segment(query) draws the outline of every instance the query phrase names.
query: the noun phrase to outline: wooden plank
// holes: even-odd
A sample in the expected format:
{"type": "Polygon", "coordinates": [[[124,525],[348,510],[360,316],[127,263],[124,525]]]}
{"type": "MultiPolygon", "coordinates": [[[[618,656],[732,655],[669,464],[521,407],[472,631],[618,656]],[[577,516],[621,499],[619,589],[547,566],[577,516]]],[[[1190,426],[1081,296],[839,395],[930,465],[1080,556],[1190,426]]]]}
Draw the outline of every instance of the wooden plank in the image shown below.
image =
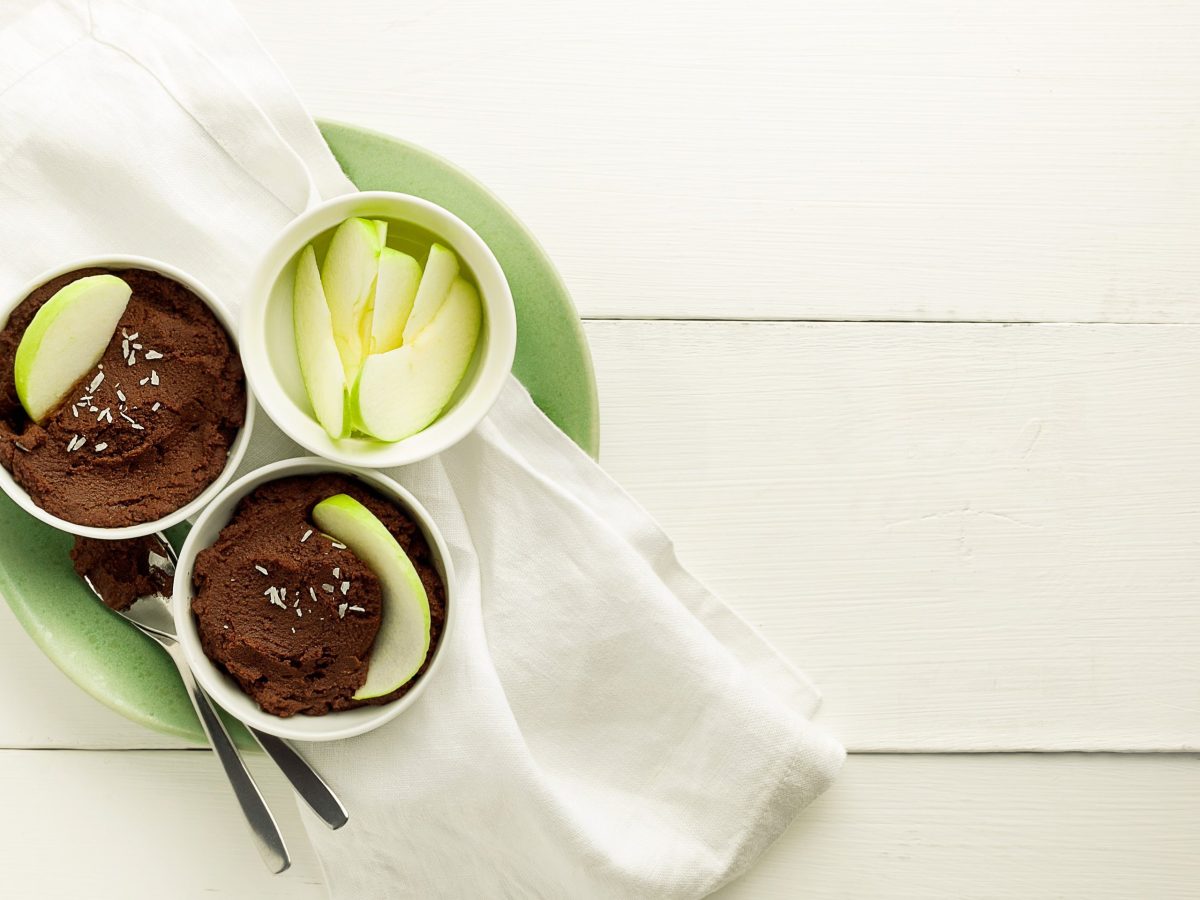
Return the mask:
{"type": "Polygon", "coordinates": [[[757,900],[807,898],[886,898],[890,900],[1058,900],[1062,898],[1191,900],[1200,881],[1200,856],[1194,852],[1200,828],[1191,800],[1200,788],[1200,759],[1179,757],[1047,755],[1005,756],[942,756],[852,756],[836,785],[804,815],[745,877],[714,896],[724,900],[757,900]]]}
{"type": "MultiPolygon", "coordinates": [[[[852,756],[837,784],[783,836],[755,869],[717,895],[724,900],[791,900],[795,898],[887,897],[891,900],[1085,897],[1118,900],[1132,897],[1191,898],[1200,875],[1200,824],[1189,801],[1200,789],[1200,763],[1191,757],[997,756],[852,756]]],[[[171,898],[324,898],[320,874],[281,779],[263,773],[268,799],[279,811],[295,862],[292,870],[275,879],[265,874],[214,763],[206,752],[96,752],[0,751],[0,786],[7,804],[0,825],[0,855],[7,894],[16,897],[160,900],[167,884],[171,898]]]]}
{"type": "Polygon", "coordinates": [[[1200,420],[1182,413],[1200,392],[1200,329],[1188,326],[1144,326],[670,323],[596,322],[587,326],[599,373],[603,423],[602,462],[662,523],[688,564],[813,677],[827,695],[821,718],[854,750],[1058,749],[1195,750],[1200,719],[1195,649],[1200,645],[1200,611],[1194,599],[1200,578],[1200,420]]]}
{"type": "Polygon", "coordinates": [[[47,900],[87,897],[96,900],[150,900],[225,897],[240,900],[317,900],[326,896],[318,863],[313,855],[287,783],[257,758],[251,767],[280,824],[293,859],[292,867],[280,876],[270,875],[253,847],[248,830],[218,764],[208,751],[8,751],[0,751],[0,791],[6,800],[6,814],[0,822],[0,857],[5,869],[5,897],[47,900]]]}
{"type": "MultiPolygon", "coordinates": [[[[684,560],[814,678],[827,694],[822,719],[854,750],[947,750],[988,749],[1195,750],[1200,711],[1195,685],[1200,613],[1193,599],[1200,579],[1200,421],[1180,414],[1200,391],[1200,329],[1187,326],[1037,326],[591,322],[586,329],[596,355],[603,409],[603,463],[672,533],[684,560]]],[[[178,746],[118,720],[59,675],[4,612],[0,625],[0,746],[178,746]]]]}
{"type": "Polygon", "coordinates": [[[874,0],[821,3],[748,0],[731,16],[727,3],[645,3],[626,0],[585,6],[530,0],[519,10],[482,0],[454,0],[434,6],[363,0],[329,15],[327,0],[293,2],[284,16],[272,0],[238,0],[239,7],[314,113],[394,133],[445,155],[489,184],[526,220],[559,264],[582,311],[591,316],[1180,322],[1198,320],[1200,135],[1194,100],[1200,91],[1200,6],[1171,0],[1019,0],[1001,4],[874,0]]]}

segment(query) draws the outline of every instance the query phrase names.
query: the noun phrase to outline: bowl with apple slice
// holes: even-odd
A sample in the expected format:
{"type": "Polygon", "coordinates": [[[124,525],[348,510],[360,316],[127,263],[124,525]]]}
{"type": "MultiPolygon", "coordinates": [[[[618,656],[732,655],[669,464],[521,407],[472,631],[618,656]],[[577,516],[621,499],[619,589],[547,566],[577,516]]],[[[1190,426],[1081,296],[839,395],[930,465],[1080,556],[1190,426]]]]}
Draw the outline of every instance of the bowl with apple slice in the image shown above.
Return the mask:
{"type": "Polygon", "coordinates": [[[489,411],[511,370],[516,347],[516,320],[512,296],[500,265],[484,241],[470,227],[443,207],[410,195],[388,192],[365,192],[338,197],[310,209],[293,221],[267,250],[251,282],[242,317],[242,362],[260,405],[287,435],[311,452],[342,463],[375,468],[403,465],[432,456],[461,440],[489,411]]]}
{"type": "Polygon", "coordinates": [[[226,484],[245,453],[253,423],[254,405],[245,381],[230,318],[211,292],[195,279],[167,264],[137,256],[106,256],[74,261],[42,274],[18,290],[5,310],[0,310],[0,486],[25,511],[60,530],[89,538],[119,539],[140,537],[169,527],[197,513],[226,484]]]}
{"type": "Polygon", "coordinates": [[[282,738],[316,741],[340,739],[375,729],[410,707],[439,668],[454,631],[455,580],[449,550],[427,509],[401,485],[380,473],[311,457],[279,461],[254,471],[231,484],[199,515],[180,552],[173,588],[173,613],[179,639],[198,681],[222,707],[245,723],[282,738]]]}

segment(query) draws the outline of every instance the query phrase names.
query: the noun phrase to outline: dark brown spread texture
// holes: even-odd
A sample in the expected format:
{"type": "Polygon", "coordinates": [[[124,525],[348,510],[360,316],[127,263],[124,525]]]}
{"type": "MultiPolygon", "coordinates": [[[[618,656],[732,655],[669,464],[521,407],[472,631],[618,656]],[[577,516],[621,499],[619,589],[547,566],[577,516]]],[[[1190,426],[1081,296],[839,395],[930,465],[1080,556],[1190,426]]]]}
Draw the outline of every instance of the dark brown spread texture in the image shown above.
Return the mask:
{"type": "Polygon", "coordinates": [[[150,567],[150,554],[162,552],[155,537],[113,541],[76,537],[70,555],[76,572],[83,578],[89,580],[108,606],[119,611],[127,610],[138,598],[154,594],[170,595],[172,586],[162,569],[150,567]]]}
{"type": "Polygon", "coordinates": [[[381,623],[382,589],[377,577],[349,551],[321,533],[310,520],[315,504],[342,492],[358,500],[380,519],[409,556],[427,591],[431,613],[430,657],[437,646],[445,622],[445,594],[426,539],[411,517],[358,481],[341,475],[289,477],[264,484],[243,499],[213,545],[198,554],[193,569],[193,606],[204,652],[267,712],[284,717],[300,713],[319,715],[332,711],[390,702],[405,694],[428,665],[429,656],[414,680],[389,695],[362,701],[352,699],[366,679],[371,649],[381,623]],[[342,582],[349,582],[347,593],[342,593],[342,582]]]}
{"type": "Polygon", "coordinates": [[[220,474],[245,415],[246,389],[241,363],[226,331],[204,303],[186,287],[157,273],[135,269],[110,271],[127,282],[133,291],[123,317],[98,366],[84,376],[60,407],[40,425],[29,420],[16,393],[13,371],[15,354],[23,333],[39,308],[63,286],[81,277],[111,270],[83,269],[58,277],[37,289],[15,309],[0,334],[0,462],[40,507],[61,518],[80,525],[107,527],[129,526],[162,518],[194,499],[220,474]]]}

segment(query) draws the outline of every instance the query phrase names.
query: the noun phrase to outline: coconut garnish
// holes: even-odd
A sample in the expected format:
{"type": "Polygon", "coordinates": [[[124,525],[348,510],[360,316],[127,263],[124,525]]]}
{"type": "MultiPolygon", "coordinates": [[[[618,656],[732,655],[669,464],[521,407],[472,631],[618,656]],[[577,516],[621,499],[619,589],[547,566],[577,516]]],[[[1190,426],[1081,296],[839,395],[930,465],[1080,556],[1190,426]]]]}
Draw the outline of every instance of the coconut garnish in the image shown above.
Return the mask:
{"type": "Polygon", "coordinates": [[[307,529],[299,541],[302,543],[306,542],[311,536],[313,533],[313,529],[307,529]]]}
{"type": "Polygon", "coordinates": [[[340,586],[341,592],[343,596],[347,595],[350,588],[350,581],[342,581],[340,586]]]}
{"type": "Polygon", "coordinates": [[[264,567],[260,565],[255,565],[255,569],[263,575],[265,576],[269,574],[268,570],[264,567]]]}
{"type": "Polygon", "coordinates": [[[338,607],[339,618],[344,618],[346,612],[348,608],[348,603],[341,603],[338,607]]]}
{"type": "Polygon", "coordinates": [[[153,386],[159,386],[160,380],[158,373],[152,369],[150,375],[150,384],[153,386]]]}
{"type": "Polygon", "coordinates": [[[332,584],[324,583],[326,584],[322,584],[322,588],[325,592],[330,594],[334,593],[335,589],[332,584]]]}
{"type": "Polygon", "coordinates": [[[107,449],[108,445],[107,442],[102,442],[94,445],[94,452],[101,452],[107,449]]]}
{"type": "Polygon", "coordinates": [[[333,541],[331,544],[332,547],[336,549],[343,550],[347,549],[347,545],[341,542],[333,541]]]}
{"type": "Polygon", "coordinates": [[[153,350],[149,350],[144,353],[144,358],[149,361],[156,360],[163,358],[163,354],[159,352],[153,350]]]}
{"type": "Polygon", "coordinates": [[[334,567],[332,570],[332,574],[335,579],[340,579],[341,575],[340,572],[340,567],[334,567]]]}
{"type": "Polygon", "coordinates": [[[364,613],[366,612],[365,608],[356,605],[352,605],[348,607],[349,611],[364,613]]]}

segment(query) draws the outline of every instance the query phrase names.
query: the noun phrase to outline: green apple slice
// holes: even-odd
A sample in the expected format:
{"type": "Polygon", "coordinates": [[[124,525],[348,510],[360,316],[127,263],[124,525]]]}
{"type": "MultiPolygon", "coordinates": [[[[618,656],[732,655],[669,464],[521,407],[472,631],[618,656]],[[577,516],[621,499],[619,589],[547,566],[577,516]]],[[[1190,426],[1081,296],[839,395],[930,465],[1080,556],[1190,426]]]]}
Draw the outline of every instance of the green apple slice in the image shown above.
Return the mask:
{"type": "Polygon", "coordinates": [[[370,353],[385,353],[402,345],[403,333],[415,300],[422,273],[420,265],[412,256],[386,246],[380,256],[374,307],[370,353]]]}
{"type": "Polygon", "coordinates": [[[62,402],[74,385],[100,361],[124,313],[132,291],[126,282],[114,275],[103,274],[80,278],[63,287],[41,306],[24,332],[14,357],[14,382],[19,399],[31,419],[38,423],[62,402]]]}
{"type": "Polygon", "coordinates": [[[385,695],[401,687],[414,677],[428,654],[431,636],[431,618],[428,597],[418,574],[404,550],[379,519],[357,500],[344,493],[322,500],[313,508],[313,520],[322,531],[342,543],[379,578],[383,594],[381,625],[374,642],[365,683],[354,695],[354,699],[368,699],[385,695]]]}
{"type": "Polygon", "coordinates": [[[334,337],[331,314],[322,285],[314,248],[310,244],[302,251],[296,267],[293,297],[293,322],[297,354],[304,385],[316,418],[331,438],[340,439],[349,434],[349,392],[346,385],[342,363],[334,337]]]}
{"type": "Polygon", "coordinates": [[[459,263],[455,254],[444,246],[435,243],[431,246],[429,254],[412,309],[403,331],[403,344],[410,343],[433,319],[447,298],[449,290],[459,273],[459,263]]]}
{"type": "Polygon", "coordinates": [[[382,441],[398,441],[423,429],[435,420],[449,401],[469,366],[481,328],[482,311],[477,291],[471,284],[460,278],[455,280],[444,304],[432,321],[413,341],[387,353],[369,356],[353,392],[352,404],[357,428],[382,441]]]}
{"type": "Polygon", "coordinates": [[[353,383],[367,350],[367,342],[370,336],[371,316],[380,253],[383,246],[380,232],[386,233],[386,224],[360,218],[349,218],[335,230],[321,270],[321,282],[331,312],[334,336],[343,366],[346,383],[353,383]]]}

